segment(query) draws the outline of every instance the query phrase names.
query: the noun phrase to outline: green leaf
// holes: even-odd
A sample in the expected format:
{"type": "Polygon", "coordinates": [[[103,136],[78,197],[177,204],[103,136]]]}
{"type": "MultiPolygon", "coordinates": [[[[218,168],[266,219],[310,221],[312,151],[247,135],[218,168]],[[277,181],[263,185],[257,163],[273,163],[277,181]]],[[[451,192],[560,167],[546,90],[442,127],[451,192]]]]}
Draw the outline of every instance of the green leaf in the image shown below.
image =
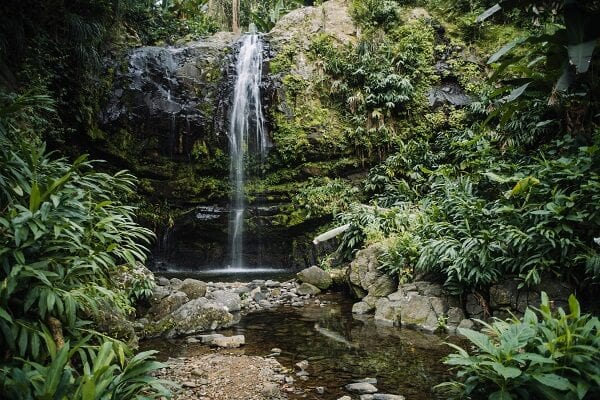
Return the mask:
{"type": "Polygon", "coordinates": [[[509,199],[516,196],[521,195],[529,191],[530,188],[541,183],[536,177],[529,176],[522,179],[517,182],[513,189],[506,193],[505,196],[508,200],[509,199]]]}
{"type": "Polygon", "coordinates": [[[569,65],[566,65],[563,70],[563,72],[560,77],[556,84],[556,90],[561,91],[567,91],[571,86],[575,80],[575,74],[572,69],[569,65]]]}
{"type": "Polygon", "coordinates": [[[570,389],[570,383],[568,379],[552,373],[548,374],[533,374],[532,377],[542,384],[558,390],[563,391],[570,389]]]}
{"type": "Polygon", "coordinates": [[[12,318],[4,308],[0,307],[0,318],[4,319],[5,320],[10,323],[12,323],[12,318]]]}
{"type": "Polygon", "coordinates": [[[592,40],[572,45],[568,45],[567,48],[569,56],[570,63],[574,65],[577,73],[584,73],[588,71],[595,48],[597,44],[597,40],[592,40]]]}
{"type": "Polygon", "coordinates": [[[513,397],[507,392],[503,390],[499,391],[497,391],[489,395],[488,400],[513,400],[513,397]]]}
{"type": "Polygon", "coordinates": [[[492,172],[485,172],[483,175],[487,177],[490,180],[494,182],[502,183],[506,183],[511,181],[511,179],[496,174],[492,172]]]}
{"type": "Polygon", "coordinates": [[[507,44],[503,46],[487,60],[487,64],[491,64],[497,61],[509,52],[518,45],[522,43],[528,38],[524,37],[521,37],[523,38],[518,38],[507,44]]]}
{"type": "Polygon", "coordinates": [[[520,369],[513,367],[507,367],[499,363],[495,362],[492,364],[492,368],[500,375],[505,379],[513,379],[521,375],[522,371],[520,369]]]}
{"type": "Polygon", "coordinates": [[[32,213],[38,210],[41,200],[41,195],[39,187],[36,181],[32,185],[30,195],[29,209],[32,213]]]}
{"type": "Polygon", "coordinates": [[[488,336],[482,333],[468,329],[460,328],[458,330],[460,334],[464,336],[474,344],[481,350],[483,350],[491,354],[495,352],[495,348],[488,336]]]}
{"type": "Polygon", "coordinates": [[[515,100],[523,94],[527,88],[531,83],[532,82],[528,82],[523,85],[511,91],[509,95],[504,98],[504,101],[508,103],[509,102],[511,102],[515,100]]]}
{"type": "Polygon", "coordinates": [[[571,294],[568,299],[569,308],[571,313],[574,317],[579,318],[581,314],[580,305],[578,301],[575,296],[571,294]]]}
{"type": "Polygon", "coordinates": [[[496,13],[502,9],[500,5],[499,4],[495,4],[495,5],[489,8],[481,14],[476,18],[476,22],[482,22],[496,13]]]}

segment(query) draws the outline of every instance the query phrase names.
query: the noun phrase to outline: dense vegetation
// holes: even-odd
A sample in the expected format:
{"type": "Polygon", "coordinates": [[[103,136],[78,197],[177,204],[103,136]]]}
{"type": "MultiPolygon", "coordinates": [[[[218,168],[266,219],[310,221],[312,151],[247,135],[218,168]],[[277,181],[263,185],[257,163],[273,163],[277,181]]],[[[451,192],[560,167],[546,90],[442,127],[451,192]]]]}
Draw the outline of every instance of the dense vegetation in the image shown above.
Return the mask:
{"type": "MultiPolygon", "coordinates": [[[[268,173],[256,186],[255,192],[309,175],[294,198],[287,224],[333,215],[337,223],[350,224],[333,259],[348,261],[360,248],[382,242],[381,267],[404,282],[426,275],[443,282],[450,294],[485,293],[488,287],[506,276],[518,277],[524,286],[537,286],[546,275],[570,281],[590,302],[600,280],[600,215],[599,38],[599,1],[506,1],[499,4],[485,0],[351,0],[350,11],[360,31],[355,43],[343,45],[327,34],[318,34],[304,50],[290,44],[271,61],[270,72],[280,76],[292,117],[274,107],[272,117],[275,147],[265,167],[268,173]],[[294,54],[305,50],[319,77],[311,83],[293,72],[294,54]],[[431,89],[462,92],[458,103],[438,101],[431,89]],[[361,168],[369,170],[364,182],[344,177],[361,168]],[[323,161],[323,150],[333,156],[323,161]]],[[[134,357],[124,342],[94,329],[92,321],[107,307],[129,314],[135,299],[146,295],[153,282],[141,276],[122,286],[113,278],[143,262],[152,233],[135,223],[136,179],[126,172],[116,172],[84,157],[62,158],[47,147],[75,155],[97,127],[97,113],[111,82],[99,77],[103,57],[117,56],[131,45],[171,44],[252,22],[262,31],[270,30],[284,13],[311,1],[281,0],[226,1],[222,0],[88,0],[64,2],[25,0],[4,4],[0,17],[0,327],[0,398],[112,398],[159,397],[166,389],[146,374],[159,367],[146,352],[134,357]]],[[[462,349],[447,362],[460,368],[461,382],[444,386],[457,397],[526,398],[575,398],[598,395],[598,320],[580,313],[578,301],[571,299],[569,312],[553,316],[545,298],[538,316],[528,310],[523,319],[486,325],[492,339],[465,330],[478,351],[471,357],[462,349]]]]}
{"type": "Polygon", "coordinates": [[[127,315],[132,313],[135,300],[148,294],[153,285],[151,277],[133,272],[145,260],[153,233],[135,223],[135,209],[129,205],[135,192],[135,178],[126,172],[104,173],[98,164],[82,156],[71,161],[47,150],[46,139],[56,146],[81,140],[96,118],[99,94],[103,88],[95,84],[101,57],[127,29],[126,16],[148,8],[144,2],[24,2],[2,5],[0,34],[0,269],[0,397],[14,399],[155,398],[169,394],[162,383],[148,374],[162,365],[151,360],[153,351],[133,355],[126,337],[98,331],[98,322],[105,315],[127,315]]]}
{"type": "Polygon", "coordinates": [[[600,34],[592,22],[599,12],[599,3],[566,2],[513,8],[511,3],[503,4],[504,10],[487,2],[459,2],[451,12],[446,1],[415,2],[395,1],[373,2],[355,0],[352,4],[353,17],[364,30],[357,45],[342,48],[325,35],[313,42],[312,52],[322,63],[324,72],[322,94],[352,123],[345,136],[348,146],[366,162],[374,164],[363,187],[369,206],[352,206],[338,215],[340,222],[351,223],[339,250],[346,258],[368,243],[384,240],[386,249],[380,259],[385,269],[405,280],[428,272],[442,278],[451,293],[485,289],[505,275],[519,276],[525,285],[538,285],[544,273],[564,277],[580,288],[590,287],[600,277],[598,246],[593,240],[600,235],[597,206],[600,184],[598,173],[598,61],[596,46],[600,34]],[[431,85],[460,85],[471,98],[469,106],[445,104],[429,106],[425,98],[431,85]],[[410,16],[411,6],[425,5],[432,16],[410,16]],[[483,66],[477,59],[487,60],[483,66]]]}

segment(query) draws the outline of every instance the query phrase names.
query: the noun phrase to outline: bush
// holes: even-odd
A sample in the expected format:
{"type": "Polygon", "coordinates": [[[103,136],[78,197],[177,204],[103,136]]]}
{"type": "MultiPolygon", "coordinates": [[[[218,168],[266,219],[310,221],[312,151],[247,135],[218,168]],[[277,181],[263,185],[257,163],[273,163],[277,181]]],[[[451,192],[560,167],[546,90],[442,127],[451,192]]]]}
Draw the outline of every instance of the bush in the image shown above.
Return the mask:
{"type": "MultiPolygon", "coordinates": [[[[34,140],[21,140],[19,122],[27,121],[22,114],[34,110],[39,101],[45,108],[50,106],[46,98],[30,98],[23,101],[0,105],[0,249],[0,349],[0,397],[13,399],[50,398],[114,398],[125,399],[158,397],[166,392],[162,385],[147,374],[161,366],[148,360],[149,353],[138,355],[127,361],[130,351],[125,345],[90,329],[84,316],[97,314],[98,304],[109,304],[126,314],[132,308],[130,298],[147,292],[149,282],[142,278],[138,284],[121,291],[111,278],[118,268],[134,268],[137,262],[145,261],[147,249],[143,246],[153,237],[153,233],[134,222],[134,208],[126,204],[126,198],[134,193],[135,178],[123,170],[113,175],[94,171],[94,164],[82,156],[72,163],[46,151],[45,146],[34,140]]],[[[15,96],[2,96],[11,99],[15,96]]]]}
{"type": "Polygon", "coordinates": [[[485,327],[485,334],[467,329],[459,329],[460,333],[466,336],[474,347],[473,355],[455,345],[449,345],[458,350],[445,360],[445,364],[458,368],[458,380],[437,385],[437,389],[444,392],[449,399],[476,398],[487,398],[491,400],[530,399],[597,399],[600,395],[600,322],[597,317],[581,314],[579,304],[572,294],[569,299],[569,314],[559,308],[557,314],[551,311],[551,302],[543,292],[539,315],[530,309],[526,310],[524,317],[507,322],[498,320],[489,325],[480,321],[485,327]]]}

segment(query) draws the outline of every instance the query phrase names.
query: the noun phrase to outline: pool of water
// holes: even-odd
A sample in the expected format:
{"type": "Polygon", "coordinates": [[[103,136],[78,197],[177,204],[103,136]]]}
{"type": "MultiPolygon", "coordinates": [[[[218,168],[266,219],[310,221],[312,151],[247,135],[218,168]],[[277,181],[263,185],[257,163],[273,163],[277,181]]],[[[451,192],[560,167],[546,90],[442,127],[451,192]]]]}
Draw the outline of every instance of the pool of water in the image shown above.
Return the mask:
{"type": "MultiPolygon", "coordinates": [[[[423,400],[436,398],[431,387],[450,378],[451,374],[440,360],[451,351],[443,342],[448,341],[457,342],[458,338],[431,335],[411,330],[379,325],[370,318],[358,318],[351,313],[352,302],[338,294],[328,294],[319,298],[325,305],[311,304],[301,308],[284,307],[250,314],[243,317],[238,325],[220,332],[227,335],[242,334],[246,336],[246,346],[234,351],[245,354],[264,356],[269,354],[272,348],[280,348],[283,352],[275,358],[284,366],[292,369],[296,362],[308,359],[310,379],[306,382],[296,378],[295,386],[307,389],[304,395],[289,394],[290,399],[307,398],[311,399],[334,400],[348,393],[343,390],[344,385],[360,378],[373,377],[378,379],[377,386],[382,393],[401,394],[412,400],[423,400]],[[313,388],[321,385],[327,389],[324,394],[317,394],[313,388]]],[[[207,347],[196,344],[188,344],[183,340],[171,341],[158,340],[145,342],[142,347],[160,350],[159,357],[163,359],[170,357],[188,357],[210,351],[207,347]]]]}
{"type": "Polygon", "coordinates": [[[206,281],[221,282],[250,282],[254,280],[266,280],[270,279],[280,281],[286,281],[295,277],[296,271],[288,269],[266,268],[242,269],[232,269],[225,268],[221,269],[192,270],[173,270],[154,272],[158,276],[163,276],[169,278],[177,278],[181,279],[190,278],[206,281]]]}

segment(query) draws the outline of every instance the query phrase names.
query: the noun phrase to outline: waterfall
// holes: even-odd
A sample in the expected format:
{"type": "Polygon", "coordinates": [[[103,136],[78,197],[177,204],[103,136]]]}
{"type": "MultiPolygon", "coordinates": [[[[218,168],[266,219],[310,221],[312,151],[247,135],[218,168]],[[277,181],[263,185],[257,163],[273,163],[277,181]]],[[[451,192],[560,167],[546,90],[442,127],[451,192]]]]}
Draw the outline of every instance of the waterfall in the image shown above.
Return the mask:
{"type": "Polygon", "coordinates": [[[243,256],[244,215],[246,210],[244,191],[244,184],[246,173],[244,166],[244,162],[248,155],[263,161],[269,145],[265,125],[260,95],[260,86],[262,74],[262,59],[263,45],[259,35],[251,34],[242,37],[236,65],[236,80],[233,95],[233,101],[230,122],[229,136],[231,161],[230,170],[230,179],[232,186],[231,205],[229,222],[230,268],[235,269],[244,269],[243,256]]]}

